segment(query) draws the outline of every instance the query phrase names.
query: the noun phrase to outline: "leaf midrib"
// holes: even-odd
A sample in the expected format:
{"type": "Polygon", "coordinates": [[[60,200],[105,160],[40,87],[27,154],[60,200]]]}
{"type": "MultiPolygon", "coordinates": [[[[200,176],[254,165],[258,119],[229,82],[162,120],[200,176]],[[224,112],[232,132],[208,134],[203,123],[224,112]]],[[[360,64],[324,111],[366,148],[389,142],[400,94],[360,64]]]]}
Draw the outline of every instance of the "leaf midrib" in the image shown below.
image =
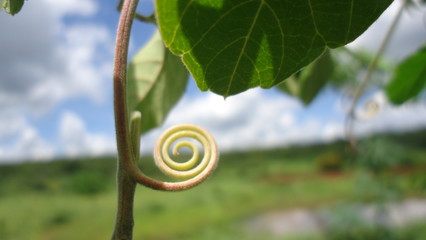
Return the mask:
{"type": "Polygon", "coordinates": [[[239,67],[242,56],[244,55],[245,49],[252,33],[255,25],[260,14],[260,12],[265,2],[264,1],[266,0],[262,0],[259,5],[259,7],[254,18],[246,37],[245,36],[245,40],[241,50],[234,68],[232,73],[225,96],[229,96],[230,89],[234,80],[236,73],[236,71],[239,67]]]}

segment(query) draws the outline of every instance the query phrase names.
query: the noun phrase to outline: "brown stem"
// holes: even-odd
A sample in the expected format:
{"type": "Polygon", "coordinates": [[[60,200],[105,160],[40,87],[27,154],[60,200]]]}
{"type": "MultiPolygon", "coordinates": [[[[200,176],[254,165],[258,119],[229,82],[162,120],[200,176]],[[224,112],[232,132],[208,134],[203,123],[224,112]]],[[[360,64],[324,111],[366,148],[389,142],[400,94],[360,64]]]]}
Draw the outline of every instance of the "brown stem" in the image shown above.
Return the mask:
{"type": "Polygon", "coordinates": [[[117,175],[118,189],[118,204],[115,228],[111,240],[132,240],[134,222],[133,217],[133,213],[134,195],[136,187],[136,183],[130,175],[124,169],[119,167],[117,175]]]}
{"type": "MultiPolygon", "coordinates": [[[[156,24],[156,20],[155,15],[154,13],[148,16],[143,15],[138,13],[135,13],[134,16],[134,18],[140,21],[148,23],[156,24]]],[[[119,12],[122,11],[123,5],[124,0],[120,0],[117,6],[117,9],[119,12]]]]}
{"type": "Polygon", "coordinates": [[[133,229],[133,205],[136,183],[132,176],[131,169],[133,164],[129,128],[129,119],[126,98],[126,77],[128,50],[130,33],[138,0],[125,0],[123,4],[118,26],[116,44],[114,64],[114,74],[113,78],[114,84],[114,108],[117,148],[118,150],[118,169],[117,174],[118,196],[118,204],[115,228],[111,240],[131,240],[133,229]]]}

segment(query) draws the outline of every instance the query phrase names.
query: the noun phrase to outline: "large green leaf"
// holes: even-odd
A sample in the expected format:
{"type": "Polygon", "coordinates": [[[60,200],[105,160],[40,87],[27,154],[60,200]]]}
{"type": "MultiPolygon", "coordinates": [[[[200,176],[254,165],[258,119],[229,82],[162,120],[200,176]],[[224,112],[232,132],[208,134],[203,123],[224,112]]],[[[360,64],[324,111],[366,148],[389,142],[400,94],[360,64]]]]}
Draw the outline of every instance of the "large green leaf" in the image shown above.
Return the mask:
{"type": "Polygon", "coordinates": [[[331,78],[333,74],[334,66],[333,59],[331,58],[330,51],[328,50],[312,63],[298,73],[293,75],[283,83],[278,85],[279,89],[283,90],[288,93],[299,98],[306,105],[310,104],[331,78]]]}
{"type": "Polygon", "coordinates": [[[0,9],[3,8],[4,8],[6,12],[12,15],[13,15],[19,12],[21,9],[24,3],[24,0],[0,0],[0,9]]]}
{"type": "Polygon", "coordinates": [[[129,112],[136,110],[142,112],[141,131],[145,132],[154,127],[161,125],[170,110],[181,97],[186,88],[188,77],[188,73],[180,58],[174,55],[168,50],[164,46],[159,33],[157,32],[143,49],[138,52],[129,64],[128,74],[127,95],[128,104],[129,108],[129,112]]]}
{"type": "Polygon", "coordinates": [[[395,72],[393,77],[389,83],[386,88],[386,92],[388,97],[392,103],[397,104],[401,104],[408,100],[417,96],[423,89],[426,83],[426,45],[417,52],[406,59],[398,66],[395,72]]]}
{"type": "Polygon", "coordinates": [[[209,90],[224,96],[233,95],[257,86],[269,88],[281,82],[314,60],[324,52],[327,47],[334,48],[344,45],[352,41],[365,31],[393,1],[388,0],[209,0],[156,0],[156,8],[158,21],[161,33],[166,44],[176,55],[182,55],[183,60],[195,79],[199,88],[204,91],[209,90]]]}

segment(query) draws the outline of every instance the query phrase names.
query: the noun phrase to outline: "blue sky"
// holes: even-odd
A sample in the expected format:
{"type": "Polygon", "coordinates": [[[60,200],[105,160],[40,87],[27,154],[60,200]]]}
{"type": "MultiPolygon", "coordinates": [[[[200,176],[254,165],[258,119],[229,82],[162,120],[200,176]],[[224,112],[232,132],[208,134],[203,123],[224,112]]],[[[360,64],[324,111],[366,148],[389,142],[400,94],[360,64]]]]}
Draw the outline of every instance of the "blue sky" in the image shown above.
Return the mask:
{"type": "MultiPolygon", "coordinates": [[[[46,0],[28,0],[20,13],[12,17],[0,11],[0,146],[0,162],[27,160],[42,160],[60,156],[72,157],[86,155],[92,156],[115,153],[114,124],[112,106],[112,61],[118,14],[115,1],[83,0],[66,0],[62,1],[46,0]]],[[[312,105],[305,107],[298,101],[275,90],[254,89],[227,99],[210,93],[200,92],[191,80],[185,95],[171,113],[163,127],[149,132],[142,140],[142,149],[144,153],[150,152],[160,131],[174,124],[187,122],[199,124],[210,130],[216,138],[220,148],[225,151],[258,147],[272,147],[330,141],[344,137],[343,126],[346,104],[340,94],[327,88],[312,105]]],[[[386,131],[402,131],[426,126],[426,108],[424,103],[410,103],[400,107],[390,106],[381,91],[371,91],[368,99],[374,99],[382,107],[374,117],[362,117],[362,107],[359,113],[363,120],[357,123],[356,134],[363,135],[386,131]]],[[[426,39],[426,21],[425,8],[406,11],[386,54],[390,61],[398,61],[417,49],[426,39]]],[[[385,14],[361,37],[349,46],[353,49],[366,49],[375,51],[400,1],[396,1],[385,14]]],[[[134,54],[149,38],[155,29],[154,25],[135,22],[132,33],[130,56],[134,54]]],[[[141,0],[137,11],[146,14],[153,12],[152,0],[141,0]]]]}

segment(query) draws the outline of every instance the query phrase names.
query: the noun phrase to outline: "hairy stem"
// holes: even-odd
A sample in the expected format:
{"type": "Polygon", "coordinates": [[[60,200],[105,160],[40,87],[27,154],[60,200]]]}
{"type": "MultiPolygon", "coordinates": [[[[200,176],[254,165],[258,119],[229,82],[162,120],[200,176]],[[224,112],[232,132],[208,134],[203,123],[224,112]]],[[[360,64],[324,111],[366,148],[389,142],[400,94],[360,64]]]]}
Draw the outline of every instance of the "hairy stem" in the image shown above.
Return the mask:
{"type": "Polygon", "coordinates": [[[353,134],[353,128],[355,117],[355,109],[362,95],[366,88],[377,65],[380,58],[382,57],[383,53],[387,46],[395,30],[404,9],[409,0],[404,0],[401,5],[390,26],[386,33],[385,37],[381,43],[377,52],[373,59],[369,65],[367,71],[361,81],[358,87],[355,92],[354,97],[349,109],[348,114],[345,125],[346,125],[346,135],[350,142],[352,148],[356,148],[356,140],[353,134]]]}
{"type": "MultiPolygon", "coordinates": [[[[148,23],[156,24],[156,20],[155,15],[154,13],[148,16],[143,15],[135,12],[134,14],[134,18],[140,21],[148,23]]],[[[124,0],[120,0],[120,1],[117,6],[117,10],[120,11],[122,10],[123,6],[124,0]]]]}
{"type": "Polygon", "coordinates": [[[118,190],[118,205],[116,219],[115,227],[111,240],[132,240],[134,222],[133,217],[134,194],[136,187],[136,183],[129,173],[120,166],[117,174],[118,190]]]}
{"type": "Polygon", "coordinates": [[[132,148],[129,131],[128,112],[126,98],[126,77],[128,50],[130,33],[134,15],[138,0],[125,0],[123,4],[118,26],[116,44],[114,64],[114,74],[113,78],[114,86],[114,108],[117,148],[118,150],[118,169],[117,174],[118,196],[118,204],[115,228],[111,240],[131,240],[133,232],[133,205],[136,182],[133,178],[129,169],[132,169],[133,161],[132,148]]]}
{"type": "Polygon", "coordinates": [[[154,156],[157,164],[161,170],[173,177],[183,180],[179,182],[166,182],[158,181],[147,176],[138,168],[137,163],[139,157],[140,135],[141,113],[134,110],[130,116],[126,98],[126,77],[128,50],[130,32],[138,0],[126,0],[120,1],[119,8],[121,12],[117,34],[115,58],[114,63],[114,107],[117,147],[118,149],[118,169],[117,174],[118,196],[118,204],[115,228],[111,240],[132,240],[133,223],[133,206],[135,190],[137,183],[159,190],[170,191],[175,191],[184,190],[196,186],[207,178],[214,170],[218,162],[218,153],[216,144],[212,136],[206,130],[194,125],[185,125],[177,126],[166,131],[159,139],[154,156]],[[194,154],[189,163],[178,163],[173,161],[168,155],[168,149],[174,141],[182,138],[192,138],[199,142],[204,148],[203,157],[199,165],[195,167],[199,154],[195,144],[188,141],[184,141],[176,144],[174,148],[174,155],[177,155],[180,147],[188,147],[192,149],[194,154]]]}

